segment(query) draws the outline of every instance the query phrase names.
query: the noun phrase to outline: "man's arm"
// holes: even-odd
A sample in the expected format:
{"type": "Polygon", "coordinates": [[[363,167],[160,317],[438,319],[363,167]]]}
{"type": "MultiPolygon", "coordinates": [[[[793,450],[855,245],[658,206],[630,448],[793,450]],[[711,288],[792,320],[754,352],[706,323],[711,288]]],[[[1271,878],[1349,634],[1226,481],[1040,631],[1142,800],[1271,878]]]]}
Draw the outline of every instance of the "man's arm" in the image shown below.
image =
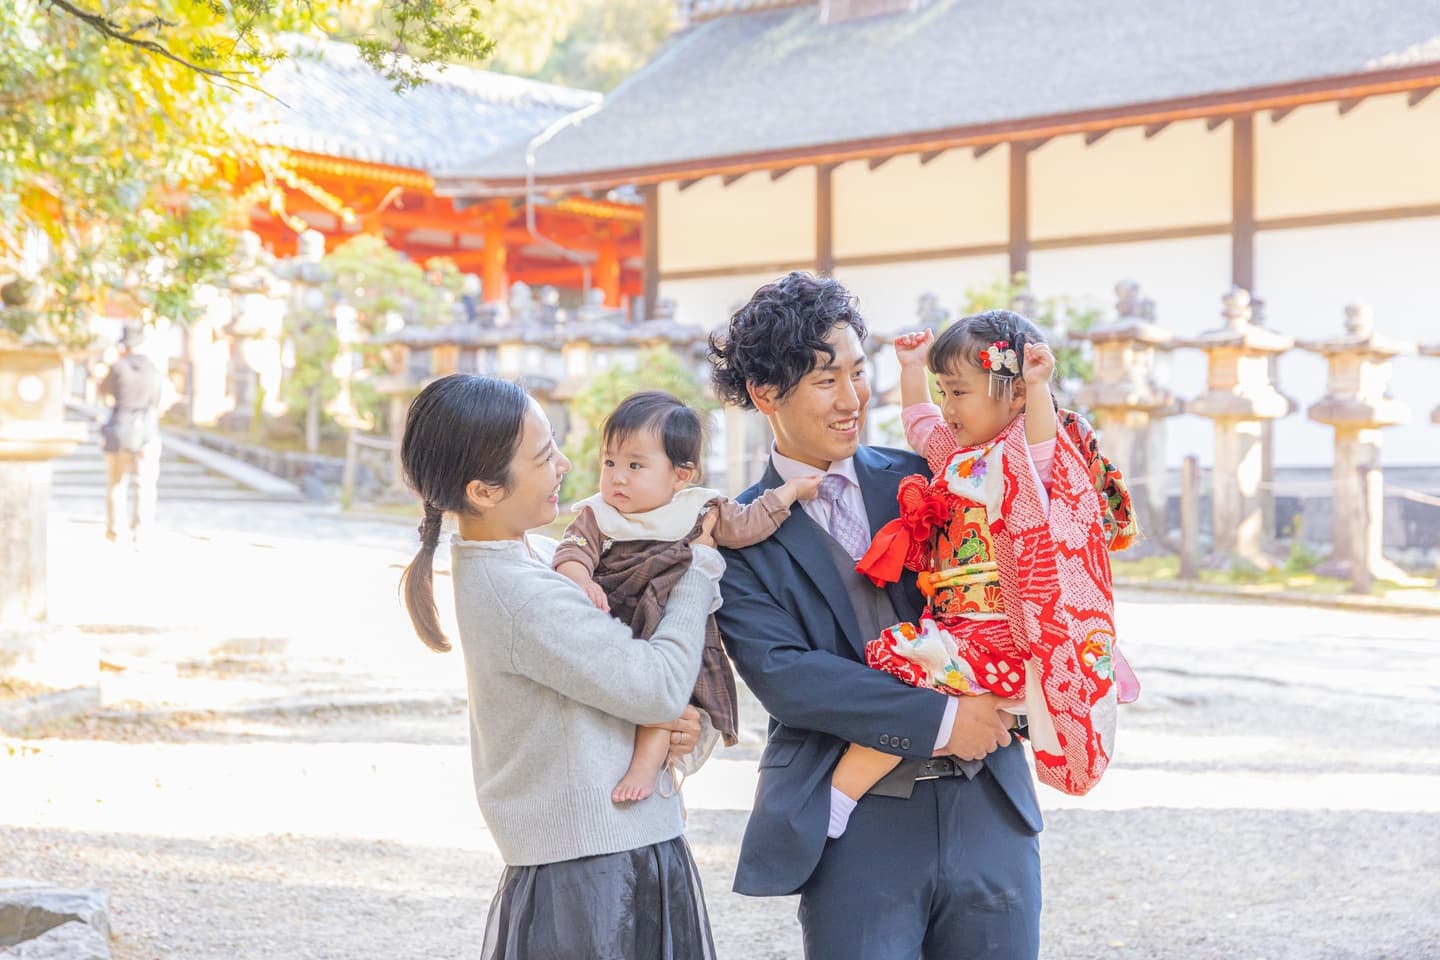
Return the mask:
{"type": "Polygon", "coordinates": [[[841,655],[812,648],[805,643],[805,627],[776,603],[741,551],[726,551],[727,571],[720,585],[724,603],[715,616],[728,652],[742,678],[773,717],[787,726],[820,732],[897,755],[921,759],[932,757],[948,699],[945,695],[908,686],[894,678],[841,655]]]}

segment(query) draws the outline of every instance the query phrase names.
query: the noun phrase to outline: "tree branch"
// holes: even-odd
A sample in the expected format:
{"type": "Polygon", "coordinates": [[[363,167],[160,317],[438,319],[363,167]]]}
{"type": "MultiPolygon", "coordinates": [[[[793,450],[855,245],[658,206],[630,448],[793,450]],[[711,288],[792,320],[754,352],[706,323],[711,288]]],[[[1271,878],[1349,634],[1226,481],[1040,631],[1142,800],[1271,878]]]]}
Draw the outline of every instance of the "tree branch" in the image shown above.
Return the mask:
{"type": "Polygon", "coordinates": [[[128,30],[101,14],[84,10],[65,0],[44,0],[51,8],[60,10],[94,29],[101,35],[174,62],[186,68],[216,80],[243,82],[244,72],[228,71],[203,66],[177,54],[160,42],[138,38],[133,35],[141,29],[166,25],[166,21],[154,18],[128,30]]]}

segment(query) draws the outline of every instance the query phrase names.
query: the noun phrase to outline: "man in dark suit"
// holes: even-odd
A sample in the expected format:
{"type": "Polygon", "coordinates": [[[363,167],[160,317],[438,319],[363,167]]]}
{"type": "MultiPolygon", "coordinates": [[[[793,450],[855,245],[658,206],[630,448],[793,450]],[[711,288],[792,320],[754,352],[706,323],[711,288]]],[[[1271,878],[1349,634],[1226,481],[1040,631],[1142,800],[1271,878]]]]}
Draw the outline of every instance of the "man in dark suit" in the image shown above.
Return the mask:
{"type": "Polygon", "coordinates": [[[798,895],[806,955],[813,960],[987,957],[1032,960],[1038,955],[1040,814],[1026,760],[994,696],[954,697],[911,687],[864,664],[864,644],[897,620],[916,620],[923,604],[912,575],[881,590],[853,570],[875,530],[898,515],[897,490],[904,475],[928,472],[924,460],[910,453],[858,444],[871,392],[862,344],[867,331],[848,292],[837,281],[796,273],[760,288],[711,345],[714,385],[722,399],[762,413],[776,437],[764,479],[737,498],[744,503],[793,476],[824,474],[820,496],[797,507],[772,538],[740,551],[728,551],[718,623],[736,669],[771,715],[754,808],[744,838],[734,888],[743,895],[798,895]],[[904,758],[895,770],[856,804],[830,786],[832,770],[848,743],[860,743],[904,758]]]}

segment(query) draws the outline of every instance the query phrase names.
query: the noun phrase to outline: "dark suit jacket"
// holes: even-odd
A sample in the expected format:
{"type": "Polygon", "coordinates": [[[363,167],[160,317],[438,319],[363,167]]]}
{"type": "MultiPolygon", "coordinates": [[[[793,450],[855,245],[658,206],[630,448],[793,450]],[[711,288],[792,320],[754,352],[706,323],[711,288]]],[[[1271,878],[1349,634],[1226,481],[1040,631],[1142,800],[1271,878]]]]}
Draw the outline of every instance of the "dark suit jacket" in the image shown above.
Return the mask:
{"type": "MultiPolygon", "coordinates": [[[[864,646],[872,638],[862,636],[848,595],[822,538],[828,535],[801,509],[795,509],[772,537],[745,549],[724,551],[728,569],[721,583],[723,605],[716,615],[727,650],[738,671],[771,716],[768,741],[761,758],[757,795],[742,845],[734,889],[749,896],[795,894],[813,872],[826,845],[830,775],[846,743],[858,743],[908,758],[930,758],[945,707],[945,695],[912,687],[865,665],[864,646]]],[[[924,460],[908,452],[861,446],[853,459],[872,532],[898,515],[897,490],[902,477],[929,472],[924,460]]],[[[1037,832],[1043,824],[1022,747],[1018,742],[987,757],[986,764],[1028,826],[1037,832]]],[[[915,621],[924,605],[910,574],[886,588],[900,618],[915,621]]],[[[736,499],[746,503],[782,482],[772,465],[760,482],[736,499]]]]}

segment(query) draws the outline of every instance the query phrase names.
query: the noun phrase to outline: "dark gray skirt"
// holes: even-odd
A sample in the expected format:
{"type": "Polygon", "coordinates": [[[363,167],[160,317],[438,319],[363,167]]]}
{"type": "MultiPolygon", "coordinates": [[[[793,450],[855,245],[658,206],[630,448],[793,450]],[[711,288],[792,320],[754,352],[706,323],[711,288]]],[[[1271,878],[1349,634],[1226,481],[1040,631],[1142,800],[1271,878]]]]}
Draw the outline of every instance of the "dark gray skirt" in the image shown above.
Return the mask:
{"type": "Polygon", "coordinates": [[[684,837],[633,850],[544,865],[505,868],[488,916],[482,960],[713,960],[715,954],[699,874],[684,837]]]}

